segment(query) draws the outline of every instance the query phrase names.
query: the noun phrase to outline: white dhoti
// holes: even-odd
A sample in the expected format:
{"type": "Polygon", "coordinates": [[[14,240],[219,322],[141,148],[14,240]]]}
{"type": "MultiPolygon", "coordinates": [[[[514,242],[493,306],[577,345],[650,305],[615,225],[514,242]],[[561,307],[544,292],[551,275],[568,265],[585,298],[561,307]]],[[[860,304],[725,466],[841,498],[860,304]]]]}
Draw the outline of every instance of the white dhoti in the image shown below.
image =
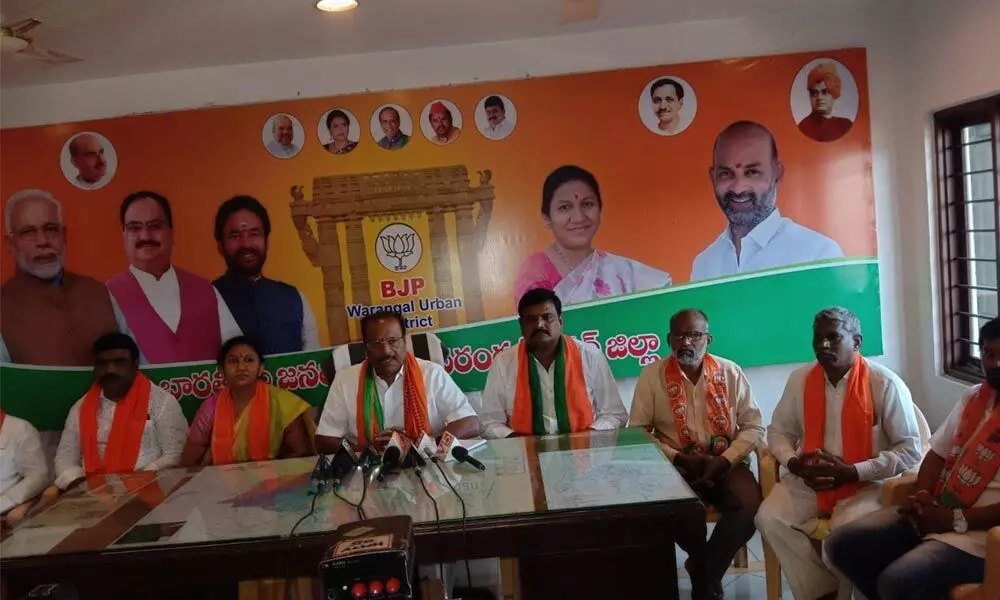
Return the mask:
{"type": "MultiPolygon", "coordinates": [[[[766,497],[757,514],[755,521],[757,528],[775,552],[796,600],[814,600],[837,591],[839,599],[843,600],[851,598],[851,584],[833,572],[815,551],[809,536],[816,529],[819,519],[816,494],[798,477],[786,472],[782,479],[766,497]]],[[[838,502],[829,520],[830,531],[881,508],[881,484],[872,483],[852,497],[838,502]]]]}

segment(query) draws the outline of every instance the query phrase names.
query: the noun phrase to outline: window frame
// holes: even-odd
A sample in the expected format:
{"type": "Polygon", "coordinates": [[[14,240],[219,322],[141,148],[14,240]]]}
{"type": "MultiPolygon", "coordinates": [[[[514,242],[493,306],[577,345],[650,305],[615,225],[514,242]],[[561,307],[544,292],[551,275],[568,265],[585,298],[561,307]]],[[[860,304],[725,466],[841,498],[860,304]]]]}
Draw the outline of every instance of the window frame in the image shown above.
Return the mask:
{"type": "Polygon", "coordinates": [[[973,383],[982,380],[981,360],[973,355],[976,317],[984,317],[972,311],[969,291],[978,289],[968,282],[969,264],[975,261],[987,261],[995,264],[1000,281],[1000,163],[1000,94],[934,112],[934,153],[936,172],[936,206],[938,213],[939,294],[941,305],[941,320],[943,371],[947,376],[973,383]],[[993,199],[972,202],[992,202],[994,211],[995,254],[993,260],[969,257],[967,236],[970,231],[978,231],[969,226],[966,211],[970,203],[965,196],[964,177],[951,175],[964,172],[962,151],[967,144],[961,142],[962,128],[987,122],[991,125],[993,188],[993,199]]]}

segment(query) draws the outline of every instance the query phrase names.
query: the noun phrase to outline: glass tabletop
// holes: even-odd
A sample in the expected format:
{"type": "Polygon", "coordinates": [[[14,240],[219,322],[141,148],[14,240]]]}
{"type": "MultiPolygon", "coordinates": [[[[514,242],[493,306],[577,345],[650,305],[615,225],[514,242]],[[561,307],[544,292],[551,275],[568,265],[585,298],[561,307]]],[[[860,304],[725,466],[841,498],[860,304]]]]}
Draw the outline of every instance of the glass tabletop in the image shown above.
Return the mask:
{"type": "MultiPolygon", "coordinates": [[[[638,428],[613,431],[491,440],[471,453],[487,467],[485,471],[453,462],[429,464],[419,475],[412,469],[384,476],[383,480],[368,481],[359,470],[349,475],[337,491],[347,501],[362,504],[367,518],[407,514],[417,523],[435,523],[435,507],[441,522],[462,519],[462,504],[448,485],[449,481],[464,501],[467,520],[494,519],[512,515],[604,508],[636,504],[694,500],[696,496],[646,432],[638,428]]],[[[309,481],[317,459],[305,458],[91,478],[18,526],[0,544],[0,559],[79,552],[95,552],[256,539],[288,537],[296,523],[310,511],[316,486],[309,481]]],[[[295,528],[295,535],[327,532],[359,518],[356,509],[329,491],[316,497],[315,509],[295,528]]]]}

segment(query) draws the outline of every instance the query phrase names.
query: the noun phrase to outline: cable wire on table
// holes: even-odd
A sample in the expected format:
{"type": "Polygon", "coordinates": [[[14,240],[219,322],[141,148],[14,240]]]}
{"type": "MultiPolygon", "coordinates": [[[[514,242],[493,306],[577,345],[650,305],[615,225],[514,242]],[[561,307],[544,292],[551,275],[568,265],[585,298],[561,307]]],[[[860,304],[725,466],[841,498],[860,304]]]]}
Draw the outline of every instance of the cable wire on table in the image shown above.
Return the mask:
{"type": "MultiPolygon", "coordinates": [[[[463,555],[467,555],[467,511],[465,501],[451,482],[443,468],[441,467],[440,462],[437,458],[431,458],[432,461],[438,469],[450,489],[460,502],[462,513],[462,525],[463,555]]],[[[468,558],[464,559],[467,578],[467,584],[471,589],[472,585],[470,564],[468,558]]]]}

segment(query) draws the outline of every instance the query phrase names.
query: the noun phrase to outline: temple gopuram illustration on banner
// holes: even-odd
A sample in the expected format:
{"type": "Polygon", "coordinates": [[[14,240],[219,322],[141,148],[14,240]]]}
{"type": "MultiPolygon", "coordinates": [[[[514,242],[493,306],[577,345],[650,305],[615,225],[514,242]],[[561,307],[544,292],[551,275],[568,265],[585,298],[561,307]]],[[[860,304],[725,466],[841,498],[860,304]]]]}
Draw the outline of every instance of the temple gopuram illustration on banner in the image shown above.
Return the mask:
{"type": "Polygon", "coordinates": [[[306,199],[302,185],[292,186],[290,212],[307,258],[322,272],[330,343],[336,345],[352,341],[351,321],[376,311],[393,308],[402,311],[411,329],[430,329],[485,320],[478,259],[485,237],[495,196],[489,170],[478,171],[479,183],[473,187],[466,166],[450,166],[376,173],[319,176],[314,178],[311,199],[306,199]]]}

